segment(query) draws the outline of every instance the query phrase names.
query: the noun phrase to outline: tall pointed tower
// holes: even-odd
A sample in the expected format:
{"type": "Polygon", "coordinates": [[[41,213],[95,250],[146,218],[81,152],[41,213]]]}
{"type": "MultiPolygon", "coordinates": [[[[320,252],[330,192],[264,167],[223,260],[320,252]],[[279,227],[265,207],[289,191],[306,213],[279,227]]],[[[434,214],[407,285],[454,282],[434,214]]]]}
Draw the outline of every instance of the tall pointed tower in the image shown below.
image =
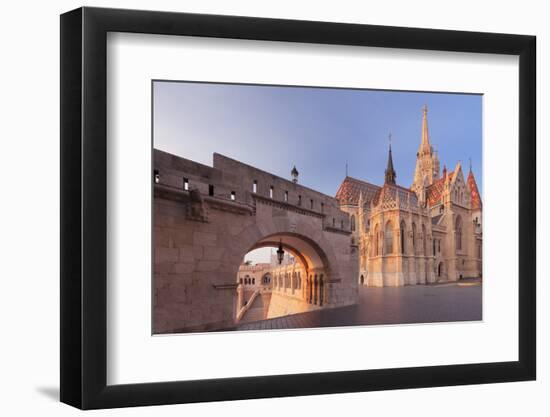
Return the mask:
{"type": "Polygon", "coordinates": [[[395,185],[396,183],[396,174],[393,165],[393,163],[391,145],[391,135],[390,133],[389,140],[390,140],[387,167],[385,171],[385,184],[391,184],[395,185]]]}
{"type": "Polygon", "coordinates": [[[427,115],[428,109],[426,105],[422,108],[422,122],[421,141],[419,149],[417,153],[417,159],[412,188],[417,194],[420,194],[420,189],[425,186],[431,185],[435,180],[439,179],[440,166],[437,154],[430,145],[427,115]]]}

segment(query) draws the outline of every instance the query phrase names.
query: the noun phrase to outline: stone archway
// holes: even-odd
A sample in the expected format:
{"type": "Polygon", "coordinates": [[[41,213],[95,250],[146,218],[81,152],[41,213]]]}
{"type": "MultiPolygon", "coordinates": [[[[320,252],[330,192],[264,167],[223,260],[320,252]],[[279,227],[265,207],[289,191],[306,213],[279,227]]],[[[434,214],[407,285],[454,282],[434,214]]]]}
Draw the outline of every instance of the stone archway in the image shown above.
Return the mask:
{"type": "Polygon", "coordinates": [[[212,330],[233,326],[238,308],[236,294],[238,269],[245,254],[254,249],[266,246],[278,246],[281,242],[284,249],[290,252],[303,263],[307,270],[305,277],[317,274],[317,292],[311,295],[312,302],[315,294],[319,303],[319,276],[323,273],[323,308],[355,304],[358,299],[357,290],[358,262],[349,245],[349,234],[325,229],[322,219],[290,211],[275,210],[271,205],[257,203],[254,212],[245,211],[209,210],[208,222],[185,219],[185,214],[175,202],[158,199],[155,203],[155,215],[159,216],[166,209],[172,217],[177,212],[182,218],[173,220],[179,227],[167,229],[169,235],[161,237],[163,241],[174,242],[174,248],[158,248],[155,260],[155,287],[156,297],[154,317],[154,332],[161,333],[212,330]],[[164,262],[164,252],[171,257],[174,252],[174,261],[164,262]]]}
{"type": "Polygon", "coordinates": [[[272,278],[272,277],[271,273],[267,272],[268,273],[263,274],[261,280],[261,284],[264,286],[271,286],[272,278]]]}
{"type": "MultiPolygon", "coordinates": [[[[358,301],[357,287],[358,265],[357,254],[350,244],[351,233],[348,213],[341,210],[335,198],[215,153],[212,167],[160,151],[154,150],[154,168],[158,171],[160,180],[154,183],[153,231],[154,249],[154,290],[153,333],[166,333],[226,329],[234,325],[237,308],[236,290],[239,285],[237,274],[245,254],[253,248],[282,243],[289,251],[293,251],[310,273],[303,275],[306,283],[310,275],[324,275],[323,309],[353,304],[358,301]],[[189,179],[191,185],[187,188],[180,186],[181,178],[189,179]],[[306,200],[312,201],[310,205],[301,205],[306,200]]],[[[279,284],[281,277],[273,276],[273,284],[279,284]]]]}

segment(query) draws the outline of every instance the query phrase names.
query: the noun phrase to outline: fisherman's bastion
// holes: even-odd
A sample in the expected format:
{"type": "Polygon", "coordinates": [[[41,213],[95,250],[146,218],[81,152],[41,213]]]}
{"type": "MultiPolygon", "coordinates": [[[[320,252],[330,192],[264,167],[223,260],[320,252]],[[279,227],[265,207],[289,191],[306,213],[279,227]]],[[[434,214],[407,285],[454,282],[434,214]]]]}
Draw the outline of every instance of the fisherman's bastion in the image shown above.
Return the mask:
{"type": "Polygon", "coordinates": [[[233,329],[241,323],[257,322],[319,310],[337,309],[358,304],[360,288],[428,285],[482,278],[482,202],[472,168],[466,175],[459,161],[451,170],[440,166],[439,157],[431,144],[428,126],[428,108],[422,108],[421,132],[413,183],[400,186],[390,143],[383,183],[379,185],[346,175],[333,197],[301,185],[296,167],[292,169],[289,180],[215,153],[213,168],[158,150],[154,150],[154,333],[166,333],[233,329]],[[254,264],[245,261],[246,253],[262,247],[273,247],[270,262],[254,264]]]}

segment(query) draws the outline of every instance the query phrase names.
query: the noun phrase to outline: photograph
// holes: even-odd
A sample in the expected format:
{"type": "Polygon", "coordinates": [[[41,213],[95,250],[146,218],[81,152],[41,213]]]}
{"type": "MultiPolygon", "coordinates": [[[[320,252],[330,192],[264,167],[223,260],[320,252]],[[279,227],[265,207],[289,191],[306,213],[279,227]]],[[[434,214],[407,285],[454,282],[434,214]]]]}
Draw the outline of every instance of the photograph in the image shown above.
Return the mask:
{"type": "Polygon", "coordinates": [[[152,251],[153,261],[152,304],[152,334],[299,329],[353,326],[418,324],[483,320],[483,167],[482,148],[483,94],[275,85],[241,84],[176,80],[152,80],[152,177],[153,211],[152,251]]]}

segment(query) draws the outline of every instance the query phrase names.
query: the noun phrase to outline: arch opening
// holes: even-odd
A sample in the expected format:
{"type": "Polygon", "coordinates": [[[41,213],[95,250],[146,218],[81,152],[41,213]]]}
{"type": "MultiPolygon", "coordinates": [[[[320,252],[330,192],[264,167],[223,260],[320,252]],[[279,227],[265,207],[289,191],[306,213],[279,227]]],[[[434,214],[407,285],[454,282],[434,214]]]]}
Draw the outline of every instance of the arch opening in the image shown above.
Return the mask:
{"type": "Polygon", "coordinates": [[[329,279],[331,274],[329,258],[317,243],[310,238],[294,233],[276,233],[261,238],[249,248],[243,258],[238,271],[236,305],[236,313],[237,321],[246,321],[248,317],[261,318],[271,318],[311,310],[331,303],[329,279]],[[243,285],[241,280],[246,272],[251,277],[256,277],[256,285],[243,285]],[[260,304],[266,307],[260,316],[257,311],[260,304]],[[261,303],[256,300],[261,298],[261,303]]]}

